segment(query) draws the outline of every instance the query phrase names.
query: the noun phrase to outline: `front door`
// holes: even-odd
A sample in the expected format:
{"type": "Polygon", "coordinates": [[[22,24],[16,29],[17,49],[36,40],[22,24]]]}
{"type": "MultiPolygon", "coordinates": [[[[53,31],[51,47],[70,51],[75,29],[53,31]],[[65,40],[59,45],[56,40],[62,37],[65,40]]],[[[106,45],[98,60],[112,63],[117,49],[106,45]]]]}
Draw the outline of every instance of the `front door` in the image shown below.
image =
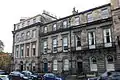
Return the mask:
{"type": "Polygon", "coordinates": [[[47,73],[48,71],[48,63],[44,63],[44,72],[47,73]]]}
{"type": "Polygon", "coordinates": [[[79,74],[83,72],[82,62],[77,62],[78,72],[79,74]]]}
{"type": "Polygon", "coordinates": [[[20,69],[22,72],[23,70],[23,64],[21,64],[20,69]]]}

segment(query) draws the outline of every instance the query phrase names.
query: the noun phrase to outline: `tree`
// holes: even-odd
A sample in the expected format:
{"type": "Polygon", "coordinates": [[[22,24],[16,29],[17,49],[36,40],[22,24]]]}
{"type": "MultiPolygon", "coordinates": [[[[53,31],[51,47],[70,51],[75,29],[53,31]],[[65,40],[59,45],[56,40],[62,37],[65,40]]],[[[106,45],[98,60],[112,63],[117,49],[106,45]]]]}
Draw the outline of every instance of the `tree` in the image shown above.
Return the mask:
{"type": "Polygon", "coordinates": [[[0,39],[0,51],[1,53],[4,49],[4,44],[0,39]]]}

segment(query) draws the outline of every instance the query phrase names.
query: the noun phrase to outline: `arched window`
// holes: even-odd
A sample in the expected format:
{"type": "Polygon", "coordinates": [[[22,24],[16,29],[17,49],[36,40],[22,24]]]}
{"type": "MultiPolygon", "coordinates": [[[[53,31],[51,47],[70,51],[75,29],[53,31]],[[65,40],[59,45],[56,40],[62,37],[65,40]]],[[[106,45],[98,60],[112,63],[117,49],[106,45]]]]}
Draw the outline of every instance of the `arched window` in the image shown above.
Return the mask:
{"type": "Polygon", "coordinates": [[[57,63],[58,65],[57,61],[58,60],[53,60],[53,70],[57,70],[57,63]]]}
{"type": "Polygon", "coordinates": [[[95,57],[92,57],[91,60],[92,65],[93,64],[97,64],[97,61],[95,57]]]}
{"type": "Polygon", "coordinates": [[[64,71],[69,70],[69,61],[70,60],[66,59],[64,61],[64,71]]]}
{"type": "Polygon", "coordinates": [[[107,57],[107,62],[109,63],[113,63],[113,56],[109,55],[107,57]]]}

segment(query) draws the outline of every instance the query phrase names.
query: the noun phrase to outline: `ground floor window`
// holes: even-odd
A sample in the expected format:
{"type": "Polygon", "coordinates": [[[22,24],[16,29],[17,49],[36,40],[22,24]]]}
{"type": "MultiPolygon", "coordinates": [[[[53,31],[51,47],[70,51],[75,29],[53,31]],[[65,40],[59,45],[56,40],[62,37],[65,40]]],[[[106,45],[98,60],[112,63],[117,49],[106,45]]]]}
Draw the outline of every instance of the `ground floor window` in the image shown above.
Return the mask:
{"type": "Polygon", "coordinates": [[[106,55],[106,67],[107,71],[114,71],[115,70],[114,65],[114,57],[112,55],[108,55],[107,57],[106,55]]]}
{"type": "Polygon", "coordinates": [[[96,57],[90,57],[90,70],[93,71],[97,71],[97,61],[96,57]]]}
{"type": "Polygon", "coordinates": [[[64,71],[70,70],[69,69],[69,61],[70,60],[66,59],[64,61],[64,71]]]}
{"type": "Polygon", "coordinates": [[[57,69],[58,65],[57,67],[58,63],[57,60],[53,60],[53,70],[57,70],[57,69]]]}

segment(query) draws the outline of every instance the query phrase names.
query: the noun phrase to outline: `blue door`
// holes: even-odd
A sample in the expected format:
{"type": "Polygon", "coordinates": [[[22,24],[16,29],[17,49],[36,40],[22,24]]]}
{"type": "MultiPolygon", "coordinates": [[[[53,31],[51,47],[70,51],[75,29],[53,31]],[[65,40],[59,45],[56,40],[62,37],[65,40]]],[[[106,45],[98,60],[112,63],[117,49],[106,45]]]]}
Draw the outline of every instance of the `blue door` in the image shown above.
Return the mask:
{"type": "Polygon", "coordinates": [[[44,63],[44,72],[47,73],[48,71],[48,63],[44,63]]]}

